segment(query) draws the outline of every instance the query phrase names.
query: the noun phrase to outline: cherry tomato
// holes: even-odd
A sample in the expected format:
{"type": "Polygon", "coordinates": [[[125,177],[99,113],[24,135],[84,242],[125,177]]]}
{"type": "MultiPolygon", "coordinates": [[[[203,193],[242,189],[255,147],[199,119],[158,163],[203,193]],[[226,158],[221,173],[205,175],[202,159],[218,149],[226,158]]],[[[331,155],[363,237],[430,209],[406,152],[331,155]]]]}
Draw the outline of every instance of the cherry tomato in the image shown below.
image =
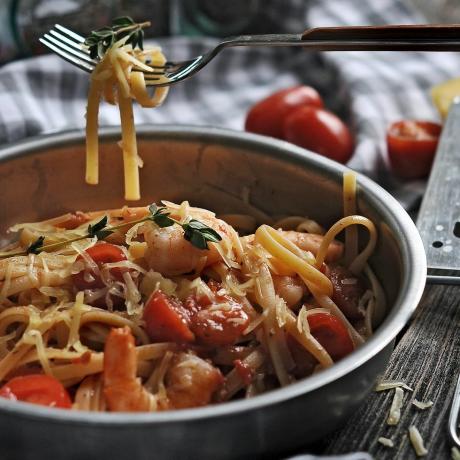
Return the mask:
{"type": "Polygon", "coordinates": [[[426,121],[410,120],[402,120],[391,125],[388,130],[387,135],[387,143],[389,159],[393,170],[395,174],[404,179],[419,179],[428,176],[433,161],[442,127],[436,123],[426,121]]]}
{"type": "Polygon", "coordinates": [[[174,342],[178,343],[193,342],[195,338],[189,327],[187,313],[179,300],[168,296],[160,290],[156,290],[151,296],[146,303],[144,310],[143,318],[146,323],[146,329],[150,339],[154,342],[174,342]]]}
{"type": "Polygon", "coordinates": [[[204,295],[197,297],[193,295],[189,296],[183,304],[188,313],[190,320],[190,328],[195,335],[198,342],[207,346],[221,346],[233,344],[242,334],[249,322],[249,318],[242,305],[229,295],[220,293],[222,285],[214,280],[210,280],[207,284],[214,295],[211,299],[204,295]]]}
{"type": "Polygon", "coordinates": [[[277,92],[259,102],[252,107],[247,115],[245,126],[246,131],[265,135],[283,139],[283,124],[286,116],[299,107],[307,105],[311,105],[317,107],[323,107],[323,103],[320,95],[314,88],[300,85],[288,88],[277,92]]]}
{"type": "Polygon", "coordinates": [[[300,146],[344,164],[349,160],[353,153],[354,149],[354,143],[353,138],[348,128],[335,114],[321,108],[311,107],[306,106],[297,109],[287,117],[284,123],[284,136],[286,140],[300,146]]]}
{"type": "Polygon", "coordinates": [[[249,317],[243,309],[241,305],[231,298],[227,298],[220,309],[218,304],[214,304],[210,307],[201,309],[191,319],[191,329],[196,336],[199,342],[206,345],[219,346],[233,344],[242,334],[248,325],[249,321],[249,317]]]}
{"type": "Polygon", "coordinates": [[[0,388],[0,396],[12,400],[16,400],[52,407],[70,409],[72,404],[69,394],[61,383],[53,377],[39,374],[33,374],[29,375],[15,377],[0,388]]]}
{"type": "Polygon", "coordinates": [[[308,316],[308,321],[311,333],[326,350],[335,362],[352,352],[354,348],[353,343],[345,326],[333,315],[326,313],[316,313],[308,316]]]}
{"type": "MultiPolygon", "coordinates": [[[[87,249],[86,252],[98,266],[100,268],[105,264],[119,262],[126,260],[126,257],[121,248],[108,243],[98,243],[87,249]]],[[[100,276],[99,276],[91,270],[84,270],[72,275],[73,284],[77,287],[78,290],[103,288],[105,286],[100,276]],[[85,280],[85,272],[90,274],[93,280],[85,280]]],[[[123,279],[123,273],[127,270],[119,267],[115,267],[110,270],[111,274],[120,281],[123,279]]],[[[80,254],[75,261],[85,260],[80,254]]]]}
{"type": "Polygon", "coordinates": [[[56,227],[61,228],[63,228],[69,230],[74,229],[87,222],[90,220],[89,216],[84,213],[80,211],[76,211],[78,212],[71,213],[68,218],[68,219],[64,221],[57,224],[56,223],[56,227]]]}
{"type": "Polygon", "coordinates": [[[254,377],[254,371],[246,364],[242,361],[238,359],[233,362],[233,363],[236,370],[243,381],[245,385],[249,385],[252,381],[254,377]]]}

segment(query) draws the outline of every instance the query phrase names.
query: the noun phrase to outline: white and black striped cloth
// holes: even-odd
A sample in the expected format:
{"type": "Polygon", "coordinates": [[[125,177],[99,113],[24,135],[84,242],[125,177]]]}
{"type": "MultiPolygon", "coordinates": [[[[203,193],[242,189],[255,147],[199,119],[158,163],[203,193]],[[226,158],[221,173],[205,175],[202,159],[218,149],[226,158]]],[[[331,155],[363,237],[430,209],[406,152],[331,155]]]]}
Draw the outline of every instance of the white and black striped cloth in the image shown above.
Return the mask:
{"type": "MultiPolygon", "coordinates": [[[[408,210],[416,207],[424,186],[423,182],[401,184],[389,175],[385,145],[385,131],[390,122],[403,118],[436,120],[438,116],[430,100],[429,91],[431,86],[460,74],[460,57],[453,53],[367,52],[331,52],[319,54],[288,48],[242,48],[226,50],[202,71],[191,79],[173,87],[164,105],[156,110],[135,108],[136,123],[161,123],[211,125],[242,130],[246,112],[253,103],[278,89],[299,83],[311,84],[323,95],[327,107],[345,118],[356,134],[357,148],[349,166],[366,173],[387,187],[408,210]]],[[[0,69],[0,145],[41,133],[83,127],[88,80],[87,75],[54,55],[49,55],[10,63],[0,69]]],[[[424,18],[407,6],[407,0],[273,0],[267,2],[265,14],[271,18],[274,32],[299,32],[308,27],[346,25],[359,25],[426,22],[424,18]]],[[[173,37],[159,40],[167,56],[175,61],[200,54],[216,44],[214,39],[200,38],[173,37]]],[[[101,125],[119,125],[119,116],[116,108],[105,103],[101,108],[100,119],[101,125]]]]}

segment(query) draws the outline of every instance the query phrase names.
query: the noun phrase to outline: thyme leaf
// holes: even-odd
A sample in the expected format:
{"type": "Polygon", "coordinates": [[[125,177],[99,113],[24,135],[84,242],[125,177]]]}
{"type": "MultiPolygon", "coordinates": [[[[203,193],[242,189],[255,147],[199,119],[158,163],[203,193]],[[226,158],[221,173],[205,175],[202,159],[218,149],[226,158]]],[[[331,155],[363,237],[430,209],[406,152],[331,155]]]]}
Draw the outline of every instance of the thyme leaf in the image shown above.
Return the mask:
{"type": "Polygon", "coordinates": [[[151,214],[151,220],[157,224],[160,228],[168,227],[174,225],[175,221],[169,217],[170,213],[165,210],[167,209],[163,207],[159,207],[154,203],[148,207],[151,214]]]}
{"type": "Polygon", "coordinates": [[[102,59],[109,48],[117,41],[127,36],[126,44],[131,44],[133,49],[137,47],[143,50],[143,44],[144,34],[143,27],[149,26],[151,22],[137,23],[129,16],[123,16],[113,20],[111,26],[106,26],[91,32],[91,34],[86,38],[84,43],[88,48],[91,59],[102,59]]]}
{"type": "Polygon", "coordinates": [[[218,242],[222,240],[222,237],[213,229],[200,221],[195,219],[191,219],[190,221],[182,225],[184,232],[184,238],[196,247],[200,249],[208,249],[208,241],[213,242],[218,242]]]}
{"type": "Polygon", "coordinates": [[[108,217],[104,216],[100,221],[92,225],[89,225],[87,231],[88,237],[95,237],[99,240],[103,240],[104,239],[115,231],[110,228],[105,228],[107,227],[108,217]]]}
{"type": "Polygon", "coordinates": [[[26,254],[38,254],[42,250],[45,238],[44,236],[39,236],[35,241],[30,244],[26,250],[26,254]]]}
{"type": "Polygon", "coordinates": [[[184,238],[197,248],[202,249],[208,249],[208,241],[213,242],[218,242],[222,240],[221,235],[213,229],[199,220],[192,219],[184,223],[179,222],[169,217],[170,213],[165,210],[167,209],[163,207],[159,207],[154,203],[148,207],[151,214],[151,220],[156,223],[160,227],[167,227],[176,224],[180,225],[184,230],[184,238]]]}

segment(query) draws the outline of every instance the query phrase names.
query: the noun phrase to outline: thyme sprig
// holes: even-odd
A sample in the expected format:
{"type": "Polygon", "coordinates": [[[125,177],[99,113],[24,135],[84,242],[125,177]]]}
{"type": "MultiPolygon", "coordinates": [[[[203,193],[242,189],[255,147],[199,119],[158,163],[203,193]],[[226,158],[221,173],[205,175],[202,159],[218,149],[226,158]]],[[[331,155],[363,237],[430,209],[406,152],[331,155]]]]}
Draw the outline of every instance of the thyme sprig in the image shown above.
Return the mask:
{"type": "Polygon", "coordinates": [[[84,235],[50,244],[44,245],[45,237],[40,236],[24,250],[20,251],[0,252],[0,259],[17,256],[22,256],[30,254],[38,254],[43,251],[51,251],[59,249],[71,243],[85,239],[95,237],[99,240],[103,240],[118,230],[141,223],[149,221],[153,222],[161,228],[168,227],[176,224],[182,227],[184,231],[184,238],[199,249],[209,249],[208,242],[218,242],[223,239],[216,231],[202,222],[193,218],[183,223],[172,218],[166,207],[159,207],[154,203],[148,207],[149,211],[148,215],[137,220],[122,223],[112,226],[108,226],[108,217],[105,216],[97,222],[89,225],[87,231],[84,235]]]}
{"type": "Polygon", "coordinates": [[[137,23],[129,16],[117,17],[112,21],[112,25],[101,28],[91,32],[91,33],[85,40],[84,44],[88,47],[91,59],[102,59],[109,48],[117,41],[127,36],[126,44],[131,44],[133,49],[137,47],[143,49],[144,32],[143,28],[152,25],[149,21],[141,23],[137,23]]]}

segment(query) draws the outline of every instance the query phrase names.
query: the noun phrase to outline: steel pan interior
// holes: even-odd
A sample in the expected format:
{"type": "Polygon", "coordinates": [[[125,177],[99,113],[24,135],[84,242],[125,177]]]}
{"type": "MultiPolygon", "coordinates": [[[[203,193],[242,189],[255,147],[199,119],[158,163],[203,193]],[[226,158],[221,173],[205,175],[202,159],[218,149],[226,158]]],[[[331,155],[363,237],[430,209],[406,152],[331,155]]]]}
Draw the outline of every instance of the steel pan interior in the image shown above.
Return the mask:
{"type": "MultiPolygon", "coordinates": [[[[42,407],[0,400],[0,445],[23,458],[47,458],[51,455],[72,458],[238,458],[267,454],[278,455],[311,442],[337,427],[364,398],[389,359],[394,338],[411,316],[422,294],[426,273],[426,261],[420,237],[410,218],[392,197],[372,181],[359,175],[359,212],[373,220],[379,231],[378,245],[371,263],[385,289],[389,307],[388,315],[371,339],[357,351],[329,369],[290,386],[252,399],[199,409],[149,414],[94,414],[46,409],[42,407]]],[[[188,200],[194,205],[205,207],[220,213],[254,213],[260,222],[264,214],[307,215],[327,227],[342,215],[341,179],[344,168],[340,165],[287,143],[254,135],[211,128],[177,127],[140,127],[138,131],[138,147],[145,164],[141,172],[142,201],[134,205],[146,204],[163,199],[174,201],[188,200]]],[[[0,233],[3,243],[12,237],[5,232],[13,223],[40,220],[70,211],[115,208],[123,205],[123,176],[118,129],[105,129],[101,137],[101,178],[98,187],[84,184],[84,133],[76,131],[40,137],[7,147],[0,154],[0,233]]]]}

